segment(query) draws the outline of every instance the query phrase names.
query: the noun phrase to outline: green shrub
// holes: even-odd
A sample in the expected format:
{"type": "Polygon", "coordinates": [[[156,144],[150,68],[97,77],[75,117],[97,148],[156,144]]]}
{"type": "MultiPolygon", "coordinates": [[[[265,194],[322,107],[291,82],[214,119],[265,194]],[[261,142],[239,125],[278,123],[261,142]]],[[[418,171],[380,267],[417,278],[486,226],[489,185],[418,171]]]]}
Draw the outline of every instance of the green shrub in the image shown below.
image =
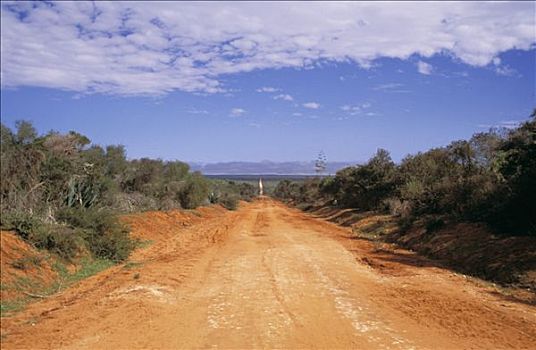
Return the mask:
{"type": "Polygon", "coordinates": [[[80,246],[83,245],[83,238],[78,235],[76,231],[68,227],[61,225],[46,225],[41,227],[30,235],[29,239],[37,248],[46,249],[66,259],[73,259],[80,250],[80,246]]]}
{"type": "Polygon", "coordinates": [[[81,237],[83,237],[93,255],[99,258],[108,259],[115,261],[120,261],[126,259],[134,247],[134,243],[129,236],[129,229],[119,221],[115,215],[106,210],[91,208],[86,209],[82,208],[66,208],[58,213],[58,219],[63,221],[74,227],[81,237]]]}
{"type": "Polygon", "coordinates": [[[364,164],[346,168],[339,171],[333,179],[324,181],[321,187],[321,193],[325,193],[332,190],[332,197],[340,204],[347,207],[357,208],[365,210],[372,210],[381,208],[384,200],[394,195],[396,187],[396,167],[389,154],[386,150],[378,149],[375,155],[364,164]]]}
{"type": "Polygon", "coordinates": [[[199,173],[195,173],[190,175],[187,179],[185,184],[182,188],[178,195],[181,206],[186,209],[193,209],[203,204],[208,203],[209,191],[209,184],[207,180],[199,173]]]}
{"type": "Polygon", "coordinates": [[[289,200],[296,199],[300,191],[300,185],[287,179],[286,179],[278,182],[278,183],[274,190],[273,195],[277,198],[283,200],[289,200]]]}
{"type": "Polygon", "coordinates": [[[24,212],[10,212],[1,215],[1,224],[2,228],[9,230],[14,230],[20,236],[24,239],[28,239],[33,232],[35,232],[45,224],[39,219],[30,213],[24,212]]]}
{"type": "Polygon", "coordinates": [[[2,216],[2,227],[9,229],[15,230],[19,236],[36,247],[42,249],[46,249],[68,259],[73,258],[79,250],[81,240],[71,228],[65,226],[54,224],[49,224],[45,223],[35,216],[28,213],[20,212],[14,212],[2,216]]]}
{"type": "Polygon", "coordinates": [[[246,201],[250,201],[257,196],[258,192],[258,190],[256,187],[249,183],[241,183],[237,185],[238,188],[238,192],[241,199],[246,201]]]}
{"type": "Polygon", "coordinates": [[[397,217],[410,215],[411,211],[411,207],[409,201],[402,201],[398,198],[388,198],[383,200],[380,207],[379,207],[383,212],[387,212],[392,215],[397,217]]]}
{"type": "Polygon", "coordinates": [[[233,181],[218,179],[212,179],[210,182],[210,188],[208,196],[208,201],[213,204],[220,204],[227,208],[227,209],[234,210],[238,207],[239,200],[251,201],[255,197],[257,196],[257,189],[252,184],[243,182],[239,183],[233,181]]]}
{"type": "Polygon", "coordinates": [[[536,108],[532,114],[532,119],[524,123],[517,129],[510,131],[507,139],[500,147],[496,158],[495,167],[498,171],[502,182],[498,192],[494,197],[487,219],[492,224],[504,232],[512,233],[520,235],[529,235],[536,236],[536,117],[536,108]]]}
{"type": "Polygon", "coordinates": [[[219,198],[218,202],[223,205],[226,209],[232,210],[236,210],[238,206],[239,200],[239,199],[238,195],[226,193],[221,197],[219,198]]]}

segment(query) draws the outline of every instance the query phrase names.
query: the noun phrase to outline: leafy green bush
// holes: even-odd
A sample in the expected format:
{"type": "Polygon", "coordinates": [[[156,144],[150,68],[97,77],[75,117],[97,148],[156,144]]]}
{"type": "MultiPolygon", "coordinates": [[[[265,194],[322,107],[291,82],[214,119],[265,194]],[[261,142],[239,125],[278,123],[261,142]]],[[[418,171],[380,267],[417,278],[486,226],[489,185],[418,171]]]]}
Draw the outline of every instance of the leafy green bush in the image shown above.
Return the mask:
{"type": "Polygon", "coordinates": [[[30,213],[17,211],[15,212],[2,213],[1,218],[1,224],[2,228],[9,230],[14,230],[20,236],[24,239],[28,239],[32,234],[41,228],[45,224],[39,219],[30,213]]]}
{"type": "Polygon", "coordinates": [[[241,183],[236,186],[238,188],[238,192],[240,199],[247,201],[250,201],[257,196],[258,192],[258,190],[256,187],[249,183],[241,183]]]}
{"type": "Polygon", "coordinates": [[[378,149],[377,153],[365,164],[346,168],[339,171],[333,179],[325,180],[321,183],[321,187],[320,191],[322,194],[331,193],[330,199],[335,199],[340,205],[348,207],[359,208],[365,210],[377,209],[381,207],[384,200],[389,197],[393,196],[396,185],[396,179],[395,175],[396,169],[395,165],[387,151],[382,149],[378,149]]]}
{"type": "MultiPolygon", "coordinates": [[[[455,141],[446,147],[438,148],[405,157],[398,166],[392,162],[387,151],[380,149],[367,163],[342,169],[333,177],[328,177],[318,182],[302,182],[280,181],[274,193],[276,197],[293,203],[301,208],[310,208],[322,199],[340,206],[369,210],[384,210],[400,216],[401,224],[406,228],[410,226],[416,217],[428,216],[453,220],[486,221],[500,232],[511,235],[536,235],[536,159],[536,109],[531,119],[516,129],[508,131],[492,130],[485,133],[477,133],[468,141],[463,140],[455,141]]],[[[429,230],[439,229],[442,219],[434,220],[425,224],[429,230]]]]}
{"type": "Polygon", "coordinates": [[[189,209],[193,209],[203,204],[208,203],[209,188],[209,184],[207,180],[199,173],[195,173],[190,175],[187,179],[185,184],[182,188],[178,195],[178,198],[183,208],[189,209]]]}
{"type": "Polygon", "coordinates": [[[239,197],[235,194],[225,193],[219,200],[218,202],[220,203],[226,208],[230,210],[236,210],[238,206],[239,201],[239,197]]]}
{"type": "Polygon", "coordinates": [[[513,232],[520,235],[529,235],[536,236],[536,108],[532,114],[532,119],[509,133],[506,141],[500,147],[494,164],[500,176],[501,185],[490,199],[487,221],[505,232],[513,232]]]}
{"type": "Polygon", "coordinates": [[[84,238],[89,250],[97,257],[117,261],[125,260],[128,256],[134,247],[134,242],[130,239],[128,228],[119,221],[116,216],[108,211],[96,209],[66,208],[58,213],[58,219],[63,221],[76,228],[79,235],[84,238]]]}
{"type": "Polygon", "coordinates": [[[29,241],[33,243],[37,248],[46,249],[64,258],[69,259],[74,258],[79,251],[84,242],[83,238],[74,230],[69,227],[61,225],[46,225],[37,230],[29,237],[29,241]]]}
{"type": "Polygon", "coordinates": [[[402,201],[398,198],[394,197],[384,199],[380,208],[383,212],[387,212],[394,216],[401,217],[406,217],[410,215],[412,211],[411,204],[407,201],[402,201]]]}
{"type": "Polygon", "coordinates": [[[79,250],[80,240],[72,229],[61,225],[45,223],[37,217],[28,213],[20,212],[14,212],[2,216],[2,228],[14,230],[21,237],[36,247],[42,249],[46,249],[68,259],[73,258],[79,250]]]}
{"type": "Polygon", "coordinates": [[[299,190],[299,185],[296,183],[286,179],[284,180],[279,181],[275,189],[274,188],[273,196],[280,199],[285,200],[295,199],[300,191],[299,190]]]}
{"type": "Polygon", "coordinates": [[[239,200],[251,201],[257,195],[257,191],[255,187],[249,183],[244,182],[240,183],[233,181],[217,179],[210,180],[210,187],[208,197],[208,201],[213,204],[220,204],[229,210],[233,210],[237,209],[239,200]]]}
{"type": "MultiPolygon", "coordinates": [[[[1,159],[0,206],[2,227],[16,230],[20,236],[40,248],[48,249],[64,257],[72,258],[85,246],[95,257],[116,260],[125,259],[132,248],[127,228],[119,224],[112,211],[130,212],[144,210],[166,210],[180,207],[193,208],[208,203],[209,182],[199,173],[189,173],[189,166],[184,162],[144,158],[137,160],[127,160],[124,146],[108,146],[104,148],[97,145],[91,145],[89,138],[75,132],[61,133],[52,131],[40,136],[30,122],[16,122],[15,131],[1,124],[1,159]],[[54,224],[55,220],[66,224],[54,224]],[[40,218],[46,218],[46,223],[40,218]]],[[[251,185],[241,184],[226,187],[222,192],[225,207],[236,208],[238,198],[251,199],[254,192],[251,185]]]]}

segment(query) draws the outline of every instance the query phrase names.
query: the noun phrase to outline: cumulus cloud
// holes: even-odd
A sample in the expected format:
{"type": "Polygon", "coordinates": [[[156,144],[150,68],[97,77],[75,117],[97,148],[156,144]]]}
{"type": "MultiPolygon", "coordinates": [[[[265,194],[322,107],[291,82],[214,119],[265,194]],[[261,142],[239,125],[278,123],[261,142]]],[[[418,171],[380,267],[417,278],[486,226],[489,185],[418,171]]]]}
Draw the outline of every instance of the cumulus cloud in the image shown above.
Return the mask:
{"type": "Polygon", "coordinates": [[[429,75],[432,73],[433,69],[432,65],[427,63],[423,61],[418,61],[417,64],[417,68],[418,72],[425,75],[429,75]]]}
{"type": "Polygon", "coordinates": [[[306,102],[308,103],[303,103],[302,106],[309,109],[318,109],[320,106],[320,104],[315,102],[306,102]]]}
{"type": "Polygon", "coordinates": [[[289,101],[293,101],[294,99],[291,95],[287,94],[280,94],[275,96],[274,95],[273,99],[277,100],[281,99],[279,100],[289,101]]]}
{"type": "Polygon", "coordinates": [[[240,108],[233,108],[230,113],[231,116],[234,117],[239,117],[246,113],[246,111],[244,109],[240,108]]]}
{"type": "Polygon", "coordinates": [[[12,2],[4,1],[1,5],[1,80],[3,86],[34,86],[63,89],[84,93],[98,93],[128,95],[158,95],[177,90],[208,93],[226,91],[220,76],[262,69],[274,69],[286,67],[310,68],[320,61],[353,62],[369,68],[377,58],[386,57],[405,59],[416,54],[424,58],[446,53],[471,66],[486,66],[502,52],[512,49],[531,49],[536,42],[535,33],[534,2],[470,2],[426,3],[396,2],[385,3],[363,2],[295,2],[291,3],[261,2],[242,3],[238,2],[12,2]]]}

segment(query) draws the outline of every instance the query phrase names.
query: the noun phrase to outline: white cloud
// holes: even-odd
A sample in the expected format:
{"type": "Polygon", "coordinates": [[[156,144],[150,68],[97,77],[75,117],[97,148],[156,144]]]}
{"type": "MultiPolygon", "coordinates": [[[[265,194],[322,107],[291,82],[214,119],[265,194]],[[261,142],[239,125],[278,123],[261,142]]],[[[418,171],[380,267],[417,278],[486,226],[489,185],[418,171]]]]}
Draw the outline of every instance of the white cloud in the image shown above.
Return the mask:
{"type": "Polygon", "coordinates": [[[361,107],[357,106],[345,105],[341,107],[341,110],[345,112],[350,115],[356,115],[360,113],[361,111],[361,107]]]}
{"type": "Polygon", "coordinates": [[[494,67],[495,72],[499,75],[511,77],[517,76],[518,78],[520,75],[518,71],[514,69],[507,65],[501,65],[501,60],[498,56],[492,60],[494,67]]]}
{"type": "Polygon", "coordinates": [[[262,87],[255,90],[258,92],[263,92],[272,93],[280,91],[280,89],[272,87],[262,87]]]}
{"type": "Polygon", "coordinates": [[[422,61],[418,61],[417,64],[417,68],[419,73],[426,75],[430,75],[432,73],[433,69],[432,65],[422,61]]]}
{"type": "Polygon", "coordinates": [[[519,127],[523,121],[524,120],[504,120],[506,121],[501,121],[499,125],[502,127],[510,129],[513,129],[519,127]]]}
{"type": "Polygon", "coordinates": [[[365,102],[359,105],[344,105],[339,108],[343,111],[348,115],[352,116],[362,114],[364,111],[372,106],[372,104],[368,102],[365,102]]]}
{"type": "Polygon", "coordinates": [[[502,65],[504,66],[498,66],[495,68],[495,72],[499,75],[513,77],[517,76],[519,77],[520,75],[518,71],[506,65],[502,65]]]}
{"type": "Polygon", "coordinates": [[[230,113],[231,116],[234,117],[239,117],[246,113],[246,111],[244,109],[240,108],[233,108],[230,113]]]}
{"type": "Polygon", "coordinates": [[[320,106],[320,104],[315,102],[306,102],[308,103],[303,103],[302,106],[309,109],[318,109],[320,106]]]}
{"type": "Polygon", "coordinates": [[[295,112],[291,115],[296,116],[302,116],[302,113],[296,112],[295,112]]]}
{"type": "Polygon", "coordinates": [[[372,89],[378,91],[396,93],[406,93],[411,92],[411,91],[404,88],[404,84],[398,83],[387,83],[383,84],[380,84],[373,87],[372,89]]]}
{"type": "Polygon", "coordinates": [[[209,93],[226,91],[219,76],[263,69],[274,69],[286,67],[313,68],[321,61],[347,62],[352,61],[363,67],[370,67],[377,58],[386,57],[404,59],[416,54],[422,57],[445,53],[469,65],[486,67],[502,52],[512,49],[529,50],[535,43],[535,2],[448,2],[444,3],[378,2],[297,2],[288,3],[266,2],[72,2],[5,2],[1,3],[1,75],[2,87],[33,86],[63,89],[84,93],[98,93],[128,95],[160,95],[176,90],[209,93]]]}
{"type": "Polygon", "coordinates": [[[190,114],[198,114],[196,115],[202,114],[204,115],[209,114],[209,111],[205,110],[201,110],[194,108],[192,108],[186,111],[186,112],[190,114]]]}
{"type": "Polygon", "coordinates": [[[289,101],[293,101],[294,99],[291,95],[287,94],[280,94],[275,96],[272,98],[276,100],[282,99],[281,100],[289,101]]]}
{"type": "Polygon", "coordinates": [[[504,120],[494,124],[479,124],[478,127],[483,128],[489,129],[490,128],[497,128],[514,129],[519,127],[522,123],[526,121],[527,120],[504,120]]]}

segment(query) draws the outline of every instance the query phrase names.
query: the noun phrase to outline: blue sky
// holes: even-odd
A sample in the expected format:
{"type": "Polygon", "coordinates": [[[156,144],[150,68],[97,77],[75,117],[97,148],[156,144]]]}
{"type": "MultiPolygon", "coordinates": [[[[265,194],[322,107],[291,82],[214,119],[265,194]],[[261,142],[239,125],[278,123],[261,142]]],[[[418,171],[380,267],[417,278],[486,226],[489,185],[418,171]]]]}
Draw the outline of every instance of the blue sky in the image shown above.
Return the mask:
{"type": "Polygon", "coordinates": [[[130,158],[147,157],[207,162],[242,160],[313,160],[322,148],[330,161],[363,161],[379,147],[388,149],[396,161],[407,154],[442,145],[494,126],[511,127],[526,119],[536,105],[536,40],[533,3],[452,3],[448,6],[438,4],[374,3],[159,3],[153,7],[146,3],[57,3],[47,4],[2,2],[2,72],[1,121],[11,127],[19,119],[31,120],[40,132],[76,130],[88,136],[95,144],[125,144],[130,158]]]}

